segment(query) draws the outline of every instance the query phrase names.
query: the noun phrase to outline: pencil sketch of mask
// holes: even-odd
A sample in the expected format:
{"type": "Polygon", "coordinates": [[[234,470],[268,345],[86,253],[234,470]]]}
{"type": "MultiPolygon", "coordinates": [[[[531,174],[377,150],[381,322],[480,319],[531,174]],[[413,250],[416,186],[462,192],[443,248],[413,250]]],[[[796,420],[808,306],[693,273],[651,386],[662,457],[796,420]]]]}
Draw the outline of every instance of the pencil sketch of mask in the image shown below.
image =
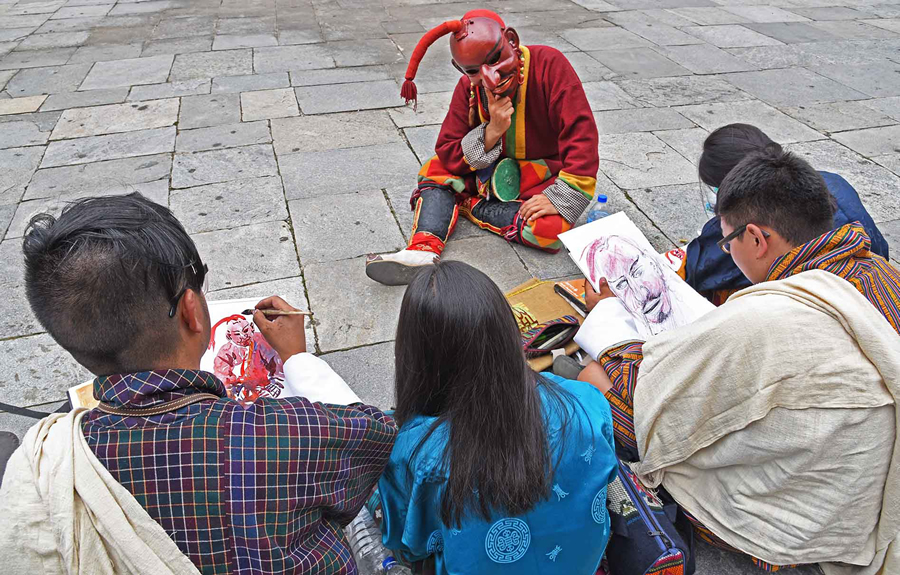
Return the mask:
{"type": "Polygon", "coordinates": [[[606,278],[609,286],[625,307],[646,329],[648,333],[654,335],[683,323],[679,317],[680,300],[666,277],[666,273],[656,254],[644,250],[632,240],[623,236],[609,235],[592,241],[583,249],[582,258],[587,264],[591,283],[596,286],[599,279],[606,278]]]}

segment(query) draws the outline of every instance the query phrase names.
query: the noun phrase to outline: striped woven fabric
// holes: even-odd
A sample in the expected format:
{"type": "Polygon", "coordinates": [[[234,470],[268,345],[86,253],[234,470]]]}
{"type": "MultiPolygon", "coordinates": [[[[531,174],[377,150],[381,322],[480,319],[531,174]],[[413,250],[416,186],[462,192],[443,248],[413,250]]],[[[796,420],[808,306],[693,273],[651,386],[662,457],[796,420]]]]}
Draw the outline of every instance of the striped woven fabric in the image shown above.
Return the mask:
{"type": "Polygon", "coordinates": [[[900,334],[900,274],[887,260],[870,251],[871,241],[864,229],[857,221],[843,226],[794,249],[774,262],[768,274],[768,280],[783,279],[802,272],[817,269],[828,271],[849,281],[881,312],[895,330],[900,334]]]}
{"type": "Polygon", "coordinates": [[[356,515],[376,483],[388,459],[396,433],[392,420],[374,407],[313,404],[303,398],[261,399],[246,409],[226,398],[223,384],[211,374],[199,371],[169,370],[100,377],[94,381],[95,396],[116,407],[147,407],[199,392],[213,393],[223,399],[197,403],[170,413],[149,417],[126,417],[104,414],[95,409],[83,418],[83,431],[92,451],[117,480],[128,489],[202,573],[357,573],[356,567],[340,528],[356,515]]]}
{"type": "MultiPolygon", "coordinates": [[[[881,312],[896,331],[900,332],[900,273],[883,258],[870,251],[871,241],[860,224],[851,222],[794,249],[774,262],[767,279],[772,280],[783,279],[802,272],[817,269],[828,271],[848,280],[881,312]]],[[[633,416],[633,396],[643,355],[641,342],[629,342],[609,350],[600,357],[600,363],[609,377],[613,386],[605,395],[611,405],[615,438],[624,446],[636,449],[633,416]]],[[[737,552],[694,519],[690,518],[699,537],[709,543],[726,550],[737,552]]],[[[775,571],[793,566],[775,566],[753,557],[754,565],[765,571],[775,571]]]]}

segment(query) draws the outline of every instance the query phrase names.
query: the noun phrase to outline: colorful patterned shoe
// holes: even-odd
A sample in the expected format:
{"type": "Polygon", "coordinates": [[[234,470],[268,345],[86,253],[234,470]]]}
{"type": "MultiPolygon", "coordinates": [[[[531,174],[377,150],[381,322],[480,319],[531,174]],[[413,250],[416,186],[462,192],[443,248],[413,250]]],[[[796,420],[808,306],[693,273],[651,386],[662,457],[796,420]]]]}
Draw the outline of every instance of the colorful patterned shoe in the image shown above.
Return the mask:
{"type": "Polygon", "coordinates": [[[417,250],[408,250],[404,249],[394,254],[379,255],[369,254],[366,260],[366,275],[371,279],[382,284],[391,286],[408,284],[419,270],[434,263],[439,257],[432,252],[417,250]]]}
{"type": "Polygon", "coordinates": [[[504,158],[498,162],[491,178],[491,186],[493,195],[502,202],[509,202],[519,199],[520,189],[520,169],[517,161],[511,158],[504,158]]]}

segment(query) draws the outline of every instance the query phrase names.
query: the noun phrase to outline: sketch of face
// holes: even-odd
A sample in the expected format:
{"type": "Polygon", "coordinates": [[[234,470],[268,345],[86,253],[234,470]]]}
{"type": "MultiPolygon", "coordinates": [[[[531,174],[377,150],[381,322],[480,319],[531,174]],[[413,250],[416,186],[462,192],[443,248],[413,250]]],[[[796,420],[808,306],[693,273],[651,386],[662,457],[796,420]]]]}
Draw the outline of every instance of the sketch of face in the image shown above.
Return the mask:
{"type": "Polygon", "coordinates": [[[652,324],[663,323],[672,313],[672,304],[662,268],[654,258],[627,239],[616,236],[611,236],[605,240],[605,246],[595,252],[592,269],[605,270],[608,283],[630,312],[642,314],[652,324]]]}
{"type": "Polygon", "coordinates": [[[252,336],[254,331],[252,325],[245,319],[241,319],[228,322],[226,334],[226,338],[230,341],[239,346],[246,347],[250,345],[252,336]]]}

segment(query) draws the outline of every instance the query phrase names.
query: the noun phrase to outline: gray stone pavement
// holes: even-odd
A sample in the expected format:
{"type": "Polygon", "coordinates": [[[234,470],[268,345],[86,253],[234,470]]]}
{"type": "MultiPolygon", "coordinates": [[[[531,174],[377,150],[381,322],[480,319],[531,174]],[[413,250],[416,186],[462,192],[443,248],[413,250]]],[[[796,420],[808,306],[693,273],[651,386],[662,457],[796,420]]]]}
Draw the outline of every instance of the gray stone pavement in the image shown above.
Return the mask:
{"type": "MultiPolygon", "coordinates": [[[[412,219],[407,200],[418,167],[430,154],[458,74],[450,64],[446,41],[439,41],[423,60],[417,79],[420,95],[418,111],[404,105],[398,94],[408,57],[424,30],[476,7],[493,8],[518,30],[524,43],[552,45],[566,53],[582,79],[600,129],[598,191],[609,196],[612,211],[625,210],[659,250],[686,244],[704,222],[695,164],[705,135],[719,125],[739,121],[755,124],[821,169],[839,172],[854,185],[900,257],[900,3],[861,0],[487,0],[479,4],[416,0],[0,0],[0,288],[0,384],[5,402],[47,410],[60,403],[67,388],[88,375],[54,344],[29,312],[24,294],[20,244],[29,216],[86,195],[139,191],[174,210],[196,241],[211,271],[212,299],[280,294],[316,313],[309,331],[310,346],[332,363],[365,400],[387,407],[392,403],[392,340],[403,289],[372,284],[363,274],[365,253],[393,251],[405,245],[412,219]]],[[[565,255],[552,256],[509,245],[462,222],[446,252],[446,258],[463,259],[488,272],[505,289],[527,279],[569,277],[578,272],[565,255]]],[[[700,556],[700,573],[736,573],[747,565],[709,550],[700,556]]],[[[22,433],[31,421],[0,413],[0,427],[22,433]]]]}

